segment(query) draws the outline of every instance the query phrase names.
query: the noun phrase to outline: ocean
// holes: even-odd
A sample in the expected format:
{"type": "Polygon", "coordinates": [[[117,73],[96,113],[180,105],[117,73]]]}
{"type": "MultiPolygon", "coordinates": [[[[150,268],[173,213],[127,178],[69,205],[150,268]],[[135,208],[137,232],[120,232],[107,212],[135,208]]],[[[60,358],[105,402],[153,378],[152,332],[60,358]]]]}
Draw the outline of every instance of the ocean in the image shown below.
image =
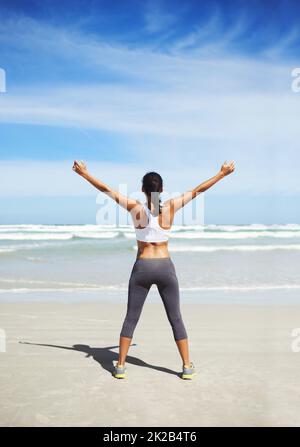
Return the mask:
{"type": "MultiPolygon", "coordinates": [[[[126,300],[128,281],[137,251],[133,226],[99,225],[25,225],[0,225],[0,300],[21,299],[55,299],[58,295],[70,299],[100,299],[100,297],[111,297],[122,300],[126,300]]],[[[300,292],[300,224],[271,225],[251,224],[242,225],[173,226],[170,235],[169,250],[176,269],[182,295],[196,300],[204,296],[239,296],[266,296],[267,291],[272,296],[283,296],[285,292],[292,291],[295,298],[300,292]]],[[[156,299],[157,293],[152,287],[150,295],[156,299]]]]}

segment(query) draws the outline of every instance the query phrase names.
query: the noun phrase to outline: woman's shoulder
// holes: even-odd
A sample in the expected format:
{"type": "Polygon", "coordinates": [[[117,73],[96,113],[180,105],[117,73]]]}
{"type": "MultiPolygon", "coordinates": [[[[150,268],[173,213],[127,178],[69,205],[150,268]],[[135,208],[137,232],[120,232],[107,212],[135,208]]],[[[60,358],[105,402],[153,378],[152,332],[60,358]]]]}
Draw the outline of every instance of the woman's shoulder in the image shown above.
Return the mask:
{"type": "Polygon", "coordinates": [[[132,209],[131,212],[134,212],[134,214],[138,213],[144,209],[145,207],[144,203],[138,200],[135,201],[135,205],[132,209]]]}
{"type": "Polygon", "coordinates": [[[172,198],[169,199],[164,201],[161,205],[162,208],[165,209],[170,209],[172,206],[174,199],[172,198]]]}

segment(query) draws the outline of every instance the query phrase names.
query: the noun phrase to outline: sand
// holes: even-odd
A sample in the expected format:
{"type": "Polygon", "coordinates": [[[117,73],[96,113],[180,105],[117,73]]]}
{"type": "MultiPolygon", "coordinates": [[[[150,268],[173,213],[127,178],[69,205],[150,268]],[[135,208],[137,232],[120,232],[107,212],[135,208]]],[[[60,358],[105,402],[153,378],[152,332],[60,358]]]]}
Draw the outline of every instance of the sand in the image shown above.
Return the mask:
{"type": "Polygon", "coordinates": [[[129,427],[152,426],[156,427],[227,426],[300,426],[300,389],[299,384],[300,352],[292,352],[292,330],[300,326],[300,304],[218,303],[186,303],[181,307],[190,341],[190,356],[199,373],[192,382],[180,379],[181,361],[162,303],[146,303],[135,333],[126,364],[128,377],[124,380],[117,380],[111,374],[113,362],[117,360],[119,333],[127,307],[125,303],[93,302],[80,303],[38,302],[5,302],[0,305],[0,326],[6,332],[6,352],[0,352],[0,426],[74,426],[129,427]]]}

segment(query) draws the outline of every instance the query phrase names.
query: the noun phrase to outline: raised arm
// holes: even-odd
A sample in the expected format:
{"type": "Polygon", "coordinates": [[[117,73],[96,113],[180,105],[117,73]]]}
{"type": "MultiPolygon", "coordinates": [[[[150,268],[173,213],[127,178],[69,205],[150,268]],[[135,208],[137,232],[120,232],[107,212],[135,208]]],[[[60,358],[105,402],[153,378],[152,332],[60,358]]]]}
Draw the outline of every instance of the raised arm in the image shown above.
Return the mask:
{"type": "Polygon", "coordinates": [[[205,191],[211,187],[220,180],[234,171],[235,167],[233,161],[229,163],[225,161],[221,167],[220,171],[217,174],[206,181],[200,184],[193,189],[186,192],[177,197],[168,200],[163,204],[169,206],[174,207],[174,213],[183,207],[193,199],[199,194],[205,191]]]}
{"type": "Polygon", "coordinates": [[[86,165],[82,162],[78,162],[75,160],[72,168],[75,172],[81,176],[94,186],[98,190],[106,194],[114,200],[121,206],[130,212],[139,202],[137,200],[128,198],[128,197],[114,190],[110,187],[101,181],[92,176],[88,171],[86,165]]]}

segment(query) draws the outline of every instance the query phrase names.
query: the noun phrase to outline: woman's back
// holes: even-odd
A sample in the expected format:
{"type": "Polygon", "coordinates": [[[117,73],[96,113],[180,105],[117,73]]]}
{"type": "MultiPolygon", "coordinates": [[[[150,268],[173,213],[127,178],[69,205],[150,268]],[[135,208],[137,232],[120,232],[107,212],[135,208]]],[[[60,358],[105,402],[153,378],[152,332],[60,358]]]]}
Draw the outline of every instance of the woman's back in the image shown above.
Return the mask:
{"type": "Polygon", "coordinates": [[[146,213],[146,222],[142,223],[137,227],[135,227],[135,231],[137,240],[144,242],[161,242],[168,241],[169,237],[169,232],[170,228],[162,228],[161,223],[162,216],[160,219],[160,214],[155,215],[150,211],[146,202],[142,205],[146,213]]]}
{"type": "Polygon", "coordinates": [[[169,206],[161,206],[161,212],[154,214],[148,207],[147,202],[137,205],[131,214],[134,225],[138,248],[138,253],[137,257],[148,257],[161,258],[170,257],[168,249],[168,241],[171,227],[173,221],[173,217],[169,206]]]}

